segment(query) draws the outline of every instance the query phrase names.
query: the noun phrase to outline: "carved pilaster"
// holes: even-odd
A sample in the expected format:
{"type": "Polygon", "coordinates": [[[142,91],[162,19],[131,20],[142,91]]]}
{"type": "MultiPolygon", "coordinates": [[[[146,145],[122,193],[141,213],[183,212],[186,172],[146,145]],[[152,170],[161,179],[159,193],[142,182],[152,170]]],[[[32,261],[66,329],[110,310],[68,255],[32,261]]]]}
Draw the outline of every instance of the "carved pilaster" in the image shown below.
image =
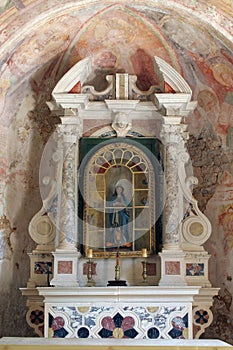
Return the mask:
{"type": "Polygon", "coordinates": [[[74,246],[77,241],[77,204],[76,200],[77,186],[77,175],[76,171],[78,162],[78,142],[80,137],[82,133],[82,124],[79,119],[77,125],[68,124],[64,124],[60,125],[60,132],[63,136],[63,159],[61,179],[61,187],[59,215],[59,222],[60,230],[65,238],[65,239],[60,240],[58,249],[69,249],[66,241],[68,241],[72,250],[71,245],[74,246]]]}
{"type": "Polygon", "coordinates": [[[51,282],[52,285],[59,286],[74,286],[78,285],[77,266],[79,254],[76,247],[77,239],[77,177],[76,171],[78,162],[78,142],[83,130],[82,120],[78,113],[78,109],[67,109],[63,117],[61,117],[62,123],[58,128],[60,148],[62,148],[62,163],[60,167],[59,178],[58,184],[60,184],[58,190],[57,213],[57,234],[59,235],[58,244],[54,253],[54,277],[51,282]]]}
{"type": "Polygon", "coordinates": [[[49,173],[49,166],[52,162],[53,171],[50,171],[50,176],[46,176],[41,180],[45,186],[50,184],[51,190],[47,190],[47,196],[43,200],[44,205],[53,221],[56,228],[56,249],[61,249],[76,250],[73,243],[77,241],[76,236],[77,231],[76,216],[77,209],[76,206],[76,172],[77,164],[76,155],[78,154],[77,149],[78,140],[82,134],[82,120],[76,113],[77,109],[68,109],[62,118],[62,124],[59,124],[54,135],[54,141],[48,149],[51,148],[55,149],[51,156],[52,159],[48,158],[46,163],[45,161],[42,167],[47,168],[49,173]]]}
{"type": "Polygon", "coordinates": [[[166,181],[165,196],[164,218],[163,223],[163,249],[161,254],[160,252],[161,262],[161,276],[160,285],[168,285],[172,283],[174,285],[186,285],[185,277],[184,260],[185,256],[180,247],[179,224],[182,217],[183,198],[180,186],[178,169],[179,165],[179,156],[180,152],[184,151],[185,143],[187,137],[185,125],[176,124],[163,124],[161,134],[161,138],[164,144],[165,152],[165,177],[166,181]]]}
{"type": "Polygon", "coordinates": [[[179,224],[182,213],[181,207],[182,205],[182,197],[181,193],[178,173],[179,161],[179,153],[184,150],[184,144],[186,137],[186,127],[183,125],[178,125],[164,124],[162,130],[161,134],[161,138],[164,144],[165,150],[165,180],[166,178],[165,199],[166,197],[164,212],[164,235],[163,239],[164,245],[164,249],[179,249],[179,224]]]}

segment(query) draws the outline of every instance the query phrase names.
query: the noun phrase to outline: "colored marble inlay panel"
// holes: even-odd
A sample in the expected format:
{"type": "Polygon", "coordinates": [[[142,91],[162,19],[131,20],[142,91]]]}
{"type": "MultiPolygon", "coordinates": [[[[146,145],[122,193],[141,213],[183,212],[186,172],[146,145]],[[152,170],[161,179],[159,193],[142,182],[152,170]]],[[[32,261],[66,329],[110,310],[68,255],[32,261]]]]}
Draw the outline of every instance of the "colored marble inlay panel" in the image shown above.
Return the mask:
{"type": "Polygon", "coordinates": [[[30,316],[30,322],[35,325],[43,324],[44,322],[44,312],[42,310],[34,309],[36,310],[32,310],[30,316]]]}
{"type": "Polygon", "coordinates": [[[196,324],[200,325],[207,324],[209,321],[209,314],[207,310],[202,309],[195,311],[194,319],[196,324]]]}
{"type": "Polygon", "coordinates": [[[58,274],[72,274],[72,261],[58,261],[58,274]]]}
{"type": "Polygon", "coordinates": [[[34,265],[34,273],[37,274],[51,274],[52,272],[52,262],[35,262],[34,265]]]}
{"type": "Polygon", "coordinates": [[[187,314],[183,317],[177,316],[173,318],[171,323],[172,323],[173,328],[168,332],[169,336],[173,339],[184,339],[188,338],[188,314],[187,314]]]}
{"type": "Polygon", "coordinates": [[[204,263],[187,263],[186,266],[186,276],[204,276],[204,263]]]}
{"type": "Polygon", "coordinates": [[[119,307],[115,306],[89,306],[85,305],[81,306],[56,306],[50,307],[49,314],[50,314],[49,337],[93,338],[115,338],[160,339],[181,338],[185,339],[188,338],[188,315],[189,305],[163,306],[159,305],[137,306],[127,305],[119,307]]]}
{"type": "Polygon", "coordinates": [[[86,327],[80,327],[77,332],[77,338],[88,338],[90,333],[89,329],[86,327]]]}
{"type": "Polygon", "coordinates": [[[136,338],[139,333],[137,331],[134,327],[135,325],[135,321],[133,317],[131,316],[125,316],[125,317],[119,313],[117,313],[114,317],[106,316],[102,319],[101,323],[102,327],[100,331],[98,333],[101,338],[118,338],[116,339],[125,338],[136,338]]]}
{"type": "Polygon", "coordinates": [[[156,263],[146,263],[147,271],[147,275],[150,276],[156,276],[156,263]]]}
{"type": "Polygon", "coordinates": [[[65,322],[64,318],[60,316],[55,317],[50,314],[49,315],[49,337],[52,338],[65,338],[68,333],[68,331],[64,328],[65,322]]]}
{"type": "Polygon", "coordinates": [[[180,275],[180,262],[178,261],[166,261],[165,264],[165,274],[168,275],[180,275]]]}

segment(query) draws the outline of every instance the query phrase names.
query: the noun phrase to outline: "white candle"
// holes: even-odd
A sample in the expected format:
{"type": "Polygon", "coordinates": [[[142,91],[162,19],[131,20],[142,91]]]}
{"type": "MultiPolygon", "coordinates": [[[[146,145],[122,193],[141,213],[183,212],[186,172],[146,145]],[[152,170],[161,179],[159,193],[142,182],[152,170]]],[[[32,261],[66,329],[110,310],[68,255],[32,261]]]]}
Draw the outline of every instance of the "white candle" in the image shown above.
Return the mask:
{"type": "Polygon", "coordinates": [[[143,248],[142,251],[142,257],[146,258],[147,256],[147,248],[143,248]]]}
{"type": "Polygon", "coordinates": [[[87,252],[87,256],[88,258],[92,258],[93,257],[93,253],[92,249],[88,249],[87,252]]]}

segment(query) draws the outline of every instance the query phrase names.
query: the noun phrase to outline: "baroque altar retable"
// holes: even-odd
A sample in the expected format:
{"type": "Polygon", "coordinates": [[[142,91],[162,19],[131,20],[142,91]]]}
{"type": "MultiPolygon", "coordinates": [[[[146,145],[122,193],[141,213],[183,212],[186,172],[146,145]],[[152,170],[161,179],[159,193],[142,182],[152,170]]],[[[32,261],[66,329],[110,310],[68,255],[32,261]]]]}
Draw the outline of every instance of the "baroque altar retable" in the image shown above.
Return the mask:
{"type": "Polygon", "coordinates": [[[79,62],[64,75],[53,90],[52,100],[48,102],[52,117],[59,116],[61,122],[47,144],[41,161],[40,184],[43,205],[40,211],[33,217],[29,227],[29,233],[38,246],[30,254],[30,279],[22,292],[27,298],[27,322],[38,335],[48,337],[75,338],[186,339],[198,338],[212,322],[211,304],[218,290],[211,287],[208,277],[208,265],[209,255],[202,246],[211,235],[211,225],[206,216],[199,210],[197,202],[192,195],[192,187],[198,180],[193,176],[190,158],[185,145],[188,135],[185,119],[196,107],[196,101],[191,101],[192,91],[180,74],[160,58],[154,57],[155,70],[158,76],[158,85],[142,92],[137,85],[137,77],[126,73],[118,73],[106,76],[105,87],[101,92],[90,82],[94,74],[92,61],[89,57],[79,62]],[[121,278],[127,281],[127,287],[107,287],[107,282],[114,278],[116,251],[120,251],[121,278]],[[88,273],[92,273],[93,287],[86,286],[88,273]],[[143,260],[142,249],[146,249],[148,256],[143,260]],[[148,274],[142,278],[144,265],[148,274]],[[123,209],[119,196],[126,202],[123,209]],[[118,193],[113,193],[113,188],[118,188],[118,193]]]}

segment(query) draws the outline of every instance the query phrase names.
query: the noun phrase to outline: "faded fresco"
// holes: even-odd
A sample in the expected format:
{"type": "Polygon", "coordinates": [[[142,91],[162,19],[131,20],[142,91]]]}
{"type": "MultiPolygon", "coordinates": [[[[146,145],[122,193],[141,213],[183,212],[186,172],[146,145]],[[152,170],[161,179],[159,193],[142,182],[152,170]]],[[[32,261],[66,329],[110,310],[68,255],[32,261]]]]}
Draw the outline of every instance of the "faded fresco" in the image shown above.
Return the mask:
{"type": "MultiPolygon", "coordinates": [[[[83,6],[74,6],[74,1],[2,0],[0,6],[0,43],[0,204],[0,248],[1,278],[3,278],[1,313],[5,313],[6,324],[0,326],[4,335],[31,334],[21,316],[25,311],[25,305],[18,288],[25,284],[28,278],[28,251],[32,250],[33,244],[28,234],[28,223],[41,206],[38,176],[40,160],[44,146],[58,121],[51,117],[46,103],[50,98],[52,90],[62,75],[80,59],[91,56],[95,67],[95,77],[90,78],[101,91],[105,83],[104,78],[110,72],[126,72],[138,75],[138,86],[145,91],[158,81],[153,68],[153,55],[159,56],[180,72],[193,90],[193,99],[198,101],[198,106],[192,115],[187,118],[190,135],[189,146],[195,174],[200,181],[196,196],[213,226],[213,234],[206,248],[213,255],[210,263],[211,281],[214,286],[220,287],[223,294],[221,301],[228,311],[228,317],[222,321],[224,330],[222,338],[233,343],[232,335],[228,329],[233,321],[232,314],[233,306],[229,301],[233,294],[233,260],[232,256],[233,244],[232,228],[233,198],[232,144],[233,112],[233,49],[229,39],[232,34],[231,1],[222,1],[223,8],[218,13],[214,7],[209,12],[203,1],[177,1],[180,9],[169,7],[162,1],[153,9],[145,2],[118,5],[103,1],[83,6]],[[220,36],[206,22],[201,22],[201,13],[214,26],[222,31],[220,36]],[[12,288],[12,280],[14,284],[11,305],[6,307],[7,296],[12,288]],[[19,328],[9,329],[13,313],[19,328]],[[33,22],[39,14],[43,14],[39,21],[33,22]],[[192,10],[198,16],[192,17],[192,10]]],[[[221,320],[221,312],[217,304],[215,316],[221,320]]],[[[216,320],[215,331],[219,326],[221,338],[221,328],[216,320]]]]}
{"type": "Polygon", "coordinates": [[[220,290],[218,298],[215,298],[214,307],[214,321],[206,335],[213,338],[217,333],[217,337],[223,337],[226,339],[231,337],[232,321],[231,317],[232,313],[232,283],[233,271],[232,262],[233,240],[233,176],[229,172],[225,171],[219,183],[213,196],[208,203],[206,213],[211,220],[213,227],[213,232],[211,237],[207,243],[207,249],[212,254],[210,266],[211,268],[210,272],[212,276],[213,283],[218,286],[220,290]],[[231,326],[227,328],[227,322],[231,326]]]}
{"type": "Polygon", "coordinates": [[[13,6],[12,1],[10,0],[2,0],[1,4],[0,5],[0,14],[7,10],[8,9],[13,6]]]}

